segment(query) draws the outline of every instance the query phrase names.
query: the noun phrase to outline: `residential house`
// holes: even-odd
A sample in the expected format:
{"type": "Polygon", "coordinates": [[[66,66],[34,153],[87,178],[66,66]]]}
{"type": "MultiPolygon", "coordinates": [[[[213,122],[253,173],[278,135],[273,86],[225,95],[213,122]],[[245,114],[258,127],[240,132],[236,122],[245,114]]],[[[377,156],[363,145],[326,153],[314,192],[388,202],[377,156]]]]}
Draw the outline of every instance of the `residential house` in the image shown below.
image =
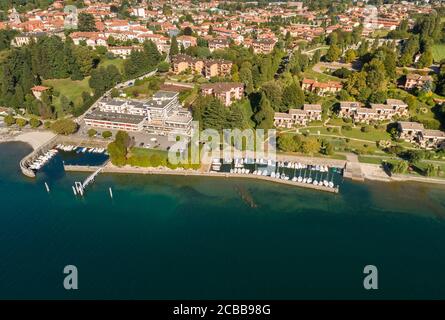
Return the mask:
{"type": "Polygon", "coordinates": [[[316,81],[316,80],[304,78],[302,82],[302,88],[303,90],[315,93],[320,96],[323,96],[327,94],[334,94],[340,91],[343,87],[343,85],[339,82],[335,81],[321,82],[316,81]]]}
{"type": "Polygon", "coordinates": [[[417,74],[412,73],[407,75],[406,74],[406,79],[405,81],[404,88],[408,90],[415,88],[422,88],[425,84],[430,83],[432,83],[433,80],[431,76],[427,75],[425,76],[417,74]]]}

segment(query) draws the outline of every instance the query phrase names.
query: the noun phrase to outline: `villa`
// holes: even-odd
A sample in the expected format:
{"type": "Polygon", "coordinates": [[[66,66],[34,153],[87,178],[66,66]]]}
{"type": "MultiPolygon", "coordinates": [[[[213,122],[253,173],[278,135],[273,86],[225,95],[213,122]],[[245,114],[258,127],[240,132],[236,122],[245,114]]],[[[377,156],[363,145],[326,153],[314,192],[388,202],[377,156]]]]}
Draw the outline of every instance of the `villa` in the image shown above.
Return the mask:
{"type": "Polygon", "coordinates": [[[431,83],[433,80],[431,76],[427,75],[425,76],[417,74],[408,74],[405,81],[404,88],[408,90],[415,88],[419,88],[423,87],[426,83],[431,83]]]}

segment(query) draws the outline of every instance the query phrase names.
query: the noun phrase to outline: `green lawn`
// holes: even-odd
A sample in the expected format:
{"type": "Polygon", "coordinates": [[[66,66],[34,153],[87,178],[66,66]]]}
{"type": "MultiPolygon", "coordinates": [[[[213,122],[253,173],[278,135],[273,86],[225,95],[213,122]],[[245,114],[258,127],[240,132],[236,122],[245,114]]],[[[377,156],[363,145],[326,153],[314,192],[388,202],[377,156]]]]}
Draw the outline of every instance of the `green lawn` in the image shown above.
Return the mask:
{"type": "Polygon", "coordinates": [[[68,78],[66,79],[51,79],[42,81],[44,86],[52,87],[54,91],[56,91],[60,93],[59,97],[54,97],[54,103],[57,109],[60,107],[60,98],[62,95],[67,96],[68,100],[73,101],[74,105],[77,107],[81,105],[83,101],[82,100],[82,93],[85,92],[91,93],[92,91],[88,83],[90,77],[86,77],[84,80],[78,81],[74,81],[68,78]]]}
{"type": "Polygon", "coordinates": [[[124,69],[124,64],[125,60],[123,59],[118,58],[114,59],[109,59],[105,58],[100,62],[99,67],[108,67],[109,65],[113,65],[117,67],[120,72],[123,73],[124,69]]]}
{"type": "Polygon", "coordinates": [[[328,74],[315,72],[314,70],[310,69],[309,69],[304,72],[303,73],[303,77],[311,79],[315,79],[315,80],[323,82],[332,81],[341,81],[341,79],[328,74]]]}
{"type": "Polygon", "coordinates": [[[435,62],[439,62],[443,59],[445,59],[445,44],[435,44],[433,47],[432,51],[433,53],[433,58],[435,62]]]}

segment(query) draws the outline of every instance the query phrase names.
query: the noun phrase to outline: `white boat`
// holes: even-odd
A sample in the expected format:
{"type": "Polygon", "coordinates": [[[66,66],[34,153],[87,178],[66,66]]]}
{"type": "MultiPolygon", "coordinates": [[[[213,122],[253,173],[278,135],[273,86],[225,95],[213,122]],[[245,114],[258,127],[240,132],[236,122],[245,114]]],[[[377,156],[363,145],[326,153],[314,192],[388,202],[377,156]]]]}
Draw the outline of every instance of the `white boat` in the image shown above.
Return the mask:
{"type": "Polygon", "coordinates": [[[258,170],[257,173],[257,175],[262,175],[262,170],[258,170]]]}
{"type": "Polygon", "coordinates": [[[275,172],[272,172],[271,175],[272,178],[275,178],[275,172]]]}
{"type": "Polygon", "coordinates": [[[267,170],[264,170],[262,175],[265,176],[269,175],[268,174],[267,170]]]}
{"type": "Polygon", "coordinates": [[[303,180],[303,179],[300,175],[297,180],[299,181],[297,182],[302,182],[303,180]]]}
{"type": "Polygon", "coordinates": [[[311,184],[309,183],[313,183],[311,182],[313,181],[311,177],[309,177],[308,176],[307,183],[311,184]]]}
{"type": "Polygon", "coordinates": [[[329,183],[329,187],[332,188],[334,188],[334,184],[331,180],[329,183]]]}

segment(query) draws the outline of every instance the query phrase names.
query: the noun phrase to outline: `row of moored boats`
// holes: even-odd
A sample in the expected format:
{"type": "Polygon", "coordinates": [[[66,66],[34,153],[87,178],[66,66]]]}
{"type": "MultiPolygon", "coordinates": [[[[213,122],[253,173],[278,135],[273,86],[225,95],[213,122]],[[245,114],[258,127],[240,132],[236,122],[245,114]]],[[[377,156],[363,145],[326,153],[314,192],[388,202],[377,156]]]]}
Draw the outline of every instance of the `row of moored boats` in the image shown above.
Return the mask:
{"type": "Polygon", "coordinates": [[[34,170],[39,170],[55,156],[58,152],[58,150],[54,149],[52,149],[46,152],[42,155],[35,159],[33,161],[29,166],[29,169],[34,170]]]}
{"type": "Polygon", "coordinates": [[[106,149],[104,148],[96,148],[78,147],[76,146],[59,144],[59,145],[56,146],[57,149],[67,152],[86,153],[106,153],[106,149]]]}
{"type": "MultiPolygon", "coordinates": [[[[329,188],[334,188],[334,174],[339,172],[337,168],[332,168],[332,174],[330,174],[330,168],[325,165],[309,165],[296,162],[276,162],[271,160],[261,159],[246,159],[240,158],[235,160],[227,159],[224,160],[225,163],[232,163],[232,168],[230,169],[230,173],[235,174],[241,174],[261,176],[267,176],[278,179],[307,184],[312,184],[318,186],[323,186],[329,188]],[[284,172],[285,168],[290,169],[294,169],[293,177],[292,178],[284,172]],[[255,164],[256,170],[250,169],[243,167],[247,164],[255,164]],[[264,166],[261,168],[257,168],[256,164],[264,166]],[[313,177],[313,172],[315,172],[315,177],[313,177]],[[299,171],[297,176],[297,170],[299,171]]],[[[213,159],[211,169],[217,172],[221,170],[222,163],[221,159],[213,159]]]]}

